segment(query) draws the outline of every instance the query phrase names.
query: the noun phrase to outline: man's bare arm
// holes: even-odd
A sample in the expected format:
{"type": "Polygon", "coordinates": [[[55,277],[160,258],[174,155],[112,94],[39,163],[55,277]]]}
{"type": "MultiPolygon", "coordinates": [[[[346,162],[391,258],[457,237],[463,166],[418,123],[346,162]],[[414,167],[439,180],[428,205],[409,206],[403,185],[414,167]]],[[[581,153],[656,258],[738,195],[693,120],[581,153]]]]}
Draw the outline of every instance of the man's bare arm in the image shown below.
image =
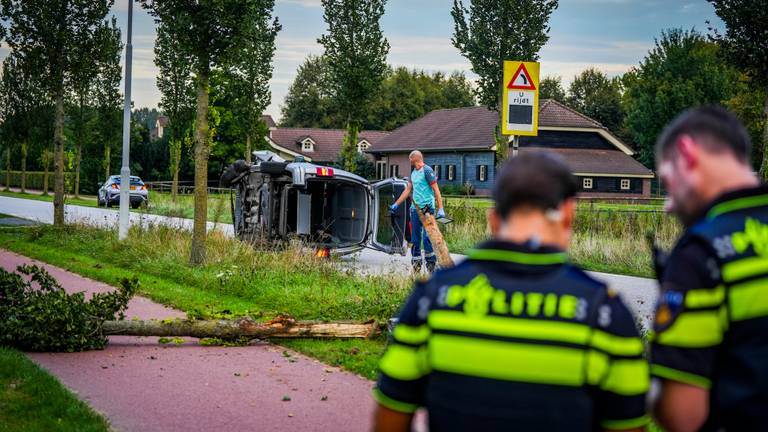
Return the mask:
{"type": "Polygon", "coordinates": [[[434,182],[431,186],[436,198],[437,209],[442,209],[443,207],[443,203],[441,193],[438,186],[437,182],[434,182]]]}
{"type": "Polygon", "coordinates": [[[655,417],[662,427],[668,432],[679,432],[698,431],[704,424],[709,414],[709,391],[703,388],[679,382],[664,380],[662,387],[661,394],[655,406],[655,417]]]}
{"type": "Polygon", "coordinates": [[[374,414],[374,423],[373,432],[407,432],[411,430],[411,425],[413,414],[404,413],[392,410],[381,405],[378,405],[374,414]]]}
{"type": "Polygon", "coordinates": [[[395,202],[394,204],[398,205],[398,206],[404,202],[410,195],[411,194],[412,184],[408,182],[406,187],[402,194],[400,196],[395,202]]]}

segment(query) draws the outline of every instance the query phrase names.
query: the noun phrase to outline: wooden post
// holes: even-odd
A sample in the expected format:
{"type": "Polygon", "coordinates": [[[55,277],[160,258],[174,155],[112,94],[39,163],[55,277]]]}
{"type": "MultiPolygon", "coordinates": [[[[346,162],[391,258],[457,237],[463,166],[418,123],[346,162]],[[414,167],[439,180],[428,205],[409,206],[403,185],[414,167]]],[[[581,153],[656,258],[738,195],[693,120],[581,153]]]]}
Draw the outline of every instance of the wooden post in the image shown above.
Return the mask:
{"type": "Polygon", "coordinates": [[[433,215],[424,213],[418,206],[414,204],[422,224],[432,244],[438,259],[438,262],[441,268],[446,268],[453,267],[454,263],[451,256],[448,248],[443,236],[433,215]]]}

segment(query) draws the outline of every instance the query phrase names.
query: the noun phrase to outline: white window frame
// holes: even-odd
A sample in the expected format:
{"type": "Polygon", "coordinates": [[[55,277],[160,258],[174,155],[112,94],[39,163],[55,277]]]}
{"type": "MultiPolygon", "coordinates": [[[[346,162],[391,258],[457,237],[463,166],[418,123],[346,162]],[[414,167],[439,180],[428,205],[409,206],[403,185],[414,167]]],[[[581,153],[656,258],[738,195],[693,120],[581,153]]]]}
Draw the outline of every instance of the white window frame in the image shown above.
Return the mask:
{"type": "Polygon", "coordinates": [[[393,164],[389,166],[389,170],[390,178],[397,177],[399,177],[399,165],[395,164],[393,164]]]}
{"type": "Polygon", "coordinates": [[[631,180],[629,179],[621,179],[620,182],[620,189],[623,190],[630,190],[631,188],[631,180]]]}
{"type": "Polygon", "coordinates": [[[314,149],[315,143],[311,138],[307,138],[302,141],[302,151],[307,152],[314,152],[314,149]]]}
{"type": "Polygon", "coordinates": [[[487,181],[488,177],[488,172],[487,174],[488,166],[486,165],[479,165],[479,170],[478,181],[483,182],[487,181]]]}
{"type": "Polygon", "coordinates": [[[594,185],[593,179],[591,178],[583,178],[582,181],[582,188],[588,190],[589,190],[593,189],[594,185]]]}
{"type": "Polygon", "coordinates": [[[447,165],[446,181],[454,181],[455,177],[456,165],[447,165]]]}
{"type": "Polygon", "coordinates": [[[441,180],[442,178],[442,172],[441,165],[437,164],[431,167],[434,173],[436,180],[441,180]]]}
{"type": "Polygon", "coordinates": [[[357,148],[359,153],[363,153],[366,150],[371,147],[371,145],[367,140],[363,139],[362,140],[361,139],[357,145],[357,148]]]}
{"type": "Polygon", "coordinates": [[[376,170],[377,178],[380,179],[384,179],[386,178],[387,170],[387,162],[385,161],[377,161],[376,164],[376,170]]]}

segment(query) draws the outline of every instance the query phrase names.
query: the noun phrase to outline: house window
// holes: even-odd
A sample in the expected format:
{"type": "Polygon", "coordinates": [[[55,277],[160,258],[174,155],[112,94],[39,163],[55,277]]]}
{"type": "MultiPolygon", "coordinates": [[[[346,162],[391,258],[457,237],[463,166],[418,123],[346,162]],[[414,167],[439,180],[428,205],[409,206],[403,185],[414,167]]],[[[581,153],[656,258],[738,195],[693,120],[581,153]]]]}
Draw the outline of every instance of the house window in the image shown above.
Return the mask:
{"type": "Polygon", "coordinates": [[[434,172],[436,180],[441,180],[442,176],[442,169],[441,171],[442,166],[440,165],[433,165],[432,168],[434,172]]]}
{"type": "Polygon", "coordinates": [[[370,148],[371,145],[367,140],[363,139],[358,143],[357,148],[359,153],[362,153],[369,148],[370,148]]]}
{"type": "Polygon", "coordinates": [[[390,177],[399,177],[399,165],[395,164],[391,165],[390,164],[389,171],[390,177]]]}
{"type": "Polygon", "coordinates": [[[454,181],[455,179],[455,175],[456,165],[447,165],[447,180],[450,181],[454,181]]]}
{"type": "Polygon", "coordinates": [[[584,178],[582,182],[582,185],[583,189],[592,189],[593,187],[593,179],[591,178],[584,178]]]}
{"type": "Polygon", "coordinates": [[[631,186],[631,181],[628,179],[621,179],[620,184],[621,191],[622,190],[629,190],[631,186]]]}
{"type": "Polygon", "coordinates": [[[309,138],[308,138],[302,141],[302,150],[305,152],[313,152],[314,150],[314,141],[309,138]]]}
{"type": "Polygon", "coordinates": [[[386,177],[386,161],[377,161],[376,164],[376,174],[378,179],[385,179],[386,177]]]}
{"type": "Polygon", "coordinates": [[[486,165],[478,165],[477,168],[477,174],[476,179],[481,182],[483,182],[487,181],[487,172],[488,166],[486,165]]]}

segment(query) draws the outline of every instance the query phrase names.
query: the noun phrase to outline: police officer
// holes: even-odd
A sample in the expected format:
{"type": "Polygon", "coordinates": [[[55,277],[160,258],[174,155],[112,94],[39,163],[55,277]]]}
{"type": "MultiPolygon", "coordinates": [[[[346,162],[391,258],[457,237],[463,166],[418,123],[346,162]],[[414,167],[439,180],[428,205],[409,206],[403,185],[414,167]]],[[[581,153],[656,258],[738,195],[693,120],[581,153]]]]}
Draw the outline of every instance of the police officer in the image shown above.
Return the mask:
{"type": "Polygon", "coordinates": [[[677,215],[687,229],[671,253],[660,276],[661,295],[656,314],[656,333],[652,347],[652,375],[661,382],[660,396],[656,404],[656,417],[668,431],[716,430],[739,431],[768,431],[768,187],[760,185],[750,166],[751,148],[748,133],[735,116],[720,107],[705,107],[687,111],[669,125],[657,142],[658,171],[669,195],[668,210],[677,215]]]}
{"type": "Polygon", "coordinates": [[[505,163],[494,188],[495,209],[488,214],[494,238],[470,253],[468,259],[453,268],[438,271],[430,281],[417,283],[402,311],[380,365],[381,375],[374,393],[379,404],[375,416],[376,431],[407,431],[416,408],[426,407],[431,431],[547,431],[638,430],[646,425],[645,394],[649,384],[648,365],[643,356],[644,347],[629,311],[611,290],[568,262],[565,251],[571,236],[578,184],[563,161],[552,154],[524,154],[505,163]]]}

